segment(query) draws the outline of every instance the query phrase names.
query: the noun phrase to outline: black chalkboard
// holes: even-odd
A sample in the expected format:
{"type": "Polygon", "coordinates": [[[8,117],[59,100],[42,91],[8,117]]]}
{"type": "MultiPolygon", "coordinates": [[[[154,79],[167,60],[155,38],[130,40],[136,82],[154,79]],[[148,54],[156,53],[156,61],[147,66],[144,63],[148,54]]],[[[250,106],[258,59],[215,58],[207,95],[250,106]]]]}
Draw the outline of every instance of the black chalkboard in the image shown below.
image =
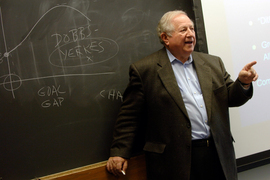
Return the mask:
{"type": "Polygon", "coordinates": [[[130,64],[155,51],[162,47],[156,34],[156,25],[161,16],[168,10],[183,9],[193,18],[192,1],[166,0],[49,0],[26,0],[22,1],[14,0],[0,0],[1,24],[0,33],[0,177],[4,180],[10,180],[31,179],[75,168],[106,160],[109,156],[109,148],[111,143],[113,126],[122,100],[122,95],[128,81],[128,69],[130,64]]]}

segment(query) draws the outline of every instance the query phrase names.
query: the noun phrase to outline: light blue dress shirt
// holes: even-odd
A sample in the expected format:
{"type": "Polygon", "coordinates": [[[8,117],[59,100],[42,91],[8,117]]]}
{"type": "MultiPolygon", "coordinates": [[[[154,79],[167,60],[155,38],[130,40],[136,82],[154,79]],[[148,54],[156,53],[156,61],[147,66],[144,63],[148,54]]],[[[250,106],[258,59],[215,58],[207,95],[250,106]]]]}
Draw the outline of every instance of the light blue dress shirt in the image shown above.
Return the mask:
{"type": "Polygon", "coordinates": [[[176,79],[178,85],[181,92],[184,103],[191,123],[192,129],[192,140],[209,138],[210,134],[210,128],[208,124],[208,120],[206,108],[201,89],[198,79],[197,74],[193,66],[193,59],[191,55],[189,59],[184,64],[179,60],[178,60],[172,55],[167,48],[167,53],[171,63],[176,79]]]}

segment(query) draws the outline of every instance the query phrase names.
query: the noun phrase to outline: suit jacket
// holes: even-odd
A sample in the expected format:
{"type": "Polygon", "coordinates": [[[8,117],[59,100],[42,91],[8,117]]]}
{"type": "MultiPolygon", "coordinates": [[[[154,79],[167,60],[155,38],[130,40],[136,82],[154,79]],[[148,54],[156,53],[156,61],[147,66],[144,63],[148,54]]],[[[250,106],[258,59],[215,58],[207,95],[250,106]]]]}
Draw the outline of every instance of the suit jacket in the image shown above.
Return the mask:
{"type": "MultiPolygon", "coordinates": [[[[168,179],[189,180],[191,163],[191,124],[173,71],[165,49],[164,48],[134,63],[130,67],[130,81],[124,95],[124,101],[121,107],[116,124],[114,134],[114,138],[111,149],[111,156],[120,156],[126,158],[130,158],[133,146],[137,136],[143,131],[145,139],[141,140],[144,144],[143,150],[145,151],[146,159],[147,173],[148,179],[168,179]]],[[[230,79],[230,75],[225,70],[222,60],[218,57],[202,53],[193,52],[194,66],[196,70],[202,91],[207,111],[211,131],[225,176],[229,180],[233,180],[237,179],[237,174],[233,141],[230,129],[229,115],[228,108],[242,105],[251,98],[253,90],[251,86],[250,94],[246,95],[239,81],[234,81],[230,79]]]]}

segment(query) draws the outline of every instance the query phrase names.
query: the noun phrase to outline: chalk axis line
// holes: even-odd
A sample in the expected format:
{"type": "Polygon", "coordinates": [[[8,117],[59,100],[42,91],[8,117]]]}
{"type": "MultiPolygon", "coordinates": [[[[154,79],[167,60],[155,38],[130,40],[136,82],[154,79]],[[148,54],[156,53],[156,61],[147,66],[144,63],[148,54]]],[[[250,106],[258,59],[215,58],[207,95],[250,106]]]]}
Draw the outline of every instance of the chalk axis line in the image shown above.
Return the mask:
{"type": "MultiPolygon", "coordinates": [[[[87,16],[77,9],[71,6],[65,5],[58,5],[53,7],[44,13],[38,20],[34,25],[29,32],[25,37],[19,44],[9,51],[8,50],[4,28],[3,17],[1,8],[0,6],[1,26],[2,30],[5,49],[5,53],[0,57],[0,65],[4,60],[2,59],[6,58],[7,62],[8,70],[8,74],[6,75],[0,76],[0,79],[3,79],[3,81],[0,85],[4,87],[4,89],[11,92],[14,99],[15,99],[15,93],[14,91],[20,88],[22,84],[22,82],[36,80],[41,79],[45,79],[63,77],[70,77],[83,76],[87,76],[106,75],[115,74],[115,72],[94,73],[92,74],[68,74],[58,75],[39,77],[25,79],[21,79],[21,77],[11,72],[10,64],[9,59],[10,54],[23,44],[27,39],[38,24],[49,12],[57,8],[69,8],[79,13],[86,18],[89,22],[91,21],[87,16]]],[[[0,55],[1,56],[1,52],[0,55]]]]}

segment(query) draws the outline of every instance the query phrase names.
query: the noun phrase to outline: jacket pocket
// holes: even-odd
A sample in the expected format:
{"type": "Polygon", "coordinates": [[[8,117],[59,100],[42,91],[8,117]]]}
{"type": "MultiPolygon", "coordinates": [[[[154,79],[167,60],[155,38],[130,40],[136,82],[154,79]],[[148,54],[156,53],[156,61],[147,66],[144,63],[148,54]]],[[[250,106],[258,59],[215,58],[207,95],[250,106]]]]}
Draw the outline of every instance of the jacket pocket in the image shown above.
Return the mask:
{"type": "Polygon", "coordinates": [[[145,151],[157,153],[161,153],[160,154],[164,152],[166,145],[167,144],[158,143],[150,142],[146,142],[146,143],[143,149],[145,151]]]}

